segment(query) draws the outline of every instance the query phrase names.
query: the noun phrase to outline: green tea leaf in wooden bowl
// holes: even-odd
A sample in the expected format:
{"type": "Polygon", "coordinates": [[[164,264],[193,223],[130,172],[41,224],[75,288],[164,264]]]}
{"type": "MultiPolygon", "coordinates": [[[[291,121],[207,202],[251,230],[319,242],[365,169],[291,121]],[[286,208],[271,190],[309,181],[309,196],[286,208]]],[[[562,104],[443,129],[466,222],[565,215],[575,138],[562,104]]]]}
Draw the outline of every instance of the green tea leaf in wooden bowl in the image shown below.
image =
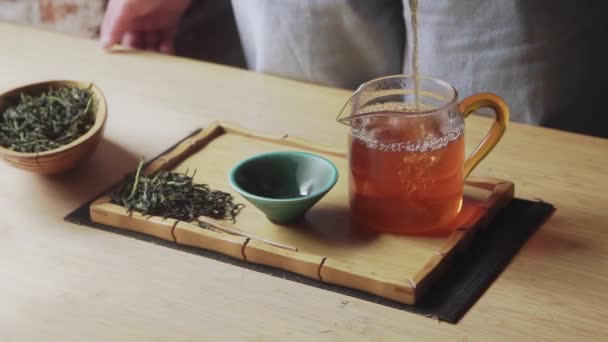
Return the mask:
{"type": "Polygon", "coordinates": [[[38,95],[30,95],[26,93],[21,93],[18,99],[13,100],[0,116],[0,145],[18,152],[41,152],[51,150],[68,144],[86,133],[93,126],[95,119],[92,106],[93,100],[93,94],[90,87],[83,89],[76,87],[63,86],[55,89],[51,88],[38,95]]]}
{"type": "Polygon", "coordinates": [[[0,94],[0,158],[11,165],[26,170],[46,174],[60,173],[71,169],[82,163],[92,155],[101,141],[107,115],[107,107],[104,95],[97,86],[89,82],[59,80],[30,84],[10,90],[0,94]]]}

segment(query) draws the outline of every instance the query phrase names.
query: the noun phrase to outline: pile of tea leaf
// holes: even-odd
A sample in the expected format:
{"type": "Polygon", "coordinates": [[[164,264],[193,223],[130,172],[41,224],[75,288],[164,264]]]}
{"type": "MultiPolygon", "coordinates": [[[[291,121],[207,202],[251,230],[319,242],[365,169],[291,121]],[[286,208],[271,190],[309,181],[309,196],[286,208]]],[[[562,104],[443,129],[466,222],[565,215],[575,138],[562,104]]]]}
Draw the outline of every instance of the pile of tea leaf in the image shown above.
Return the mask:
{"type": "Polygon", "coordinates": [[[216,219],[226,219],[234,221],[244,204],[235,204],[231,194],[217,190],[212,190],[207,184],[198,184],[193,182],[194,174],[190,176],[185,173],[178,173],[165,170],[160,170],[148,175],[142,175],[143,162],[140,162],[136,173],[128,176],[122,186],[111,194],[112,202],[126,208],[129,212],[134,210],[145,215],[167,217],[182,221],[190,222],[202,215],[216,219]]]}
{"type": "Polygon", "coordinates": [[[93,95],[90,88],[84,89],[73,87],[60,87],[34,96],[22,93],[19,98],[9,102],[7,107],[0,115],[0,146],[19,152],[41,152],[51,150],[70,143],[86,133],[93,126],[95,119],[93,105],[93,95]]]}

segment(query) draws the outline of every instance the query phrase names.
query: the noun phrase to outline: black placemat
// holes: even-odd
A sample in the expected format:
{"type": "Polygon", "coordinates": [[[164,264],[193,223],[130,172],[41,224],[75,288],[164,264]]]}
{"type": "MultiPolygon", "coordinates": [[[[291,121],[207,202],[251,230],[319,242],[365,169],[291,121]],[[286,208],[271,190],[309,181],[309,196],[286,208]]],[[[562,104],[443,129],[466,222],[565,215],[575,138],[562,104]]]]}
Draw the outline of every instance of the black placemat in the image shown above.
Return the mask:
{"type": "Polygon", "coordinates": [[[456,323],[485,291],[506,266],[521,247],[552,213],[555,207],[545,202],[515,199],[490,222],[487,228],[477,233],[472,245],[465,253],[455,256],[449,270],[442,275],[415,306],[403,304],[357,290],[329,284],[303,277],[288,271],[250,263],[215,252],[182,245],[142,234],[95,223],[90,220],[89,206],[92,201],[86,203],[65,217],[66,221],[131,237],[187,252],[305,284],[395,308],[427,316],[451,323],[456,323]]]}

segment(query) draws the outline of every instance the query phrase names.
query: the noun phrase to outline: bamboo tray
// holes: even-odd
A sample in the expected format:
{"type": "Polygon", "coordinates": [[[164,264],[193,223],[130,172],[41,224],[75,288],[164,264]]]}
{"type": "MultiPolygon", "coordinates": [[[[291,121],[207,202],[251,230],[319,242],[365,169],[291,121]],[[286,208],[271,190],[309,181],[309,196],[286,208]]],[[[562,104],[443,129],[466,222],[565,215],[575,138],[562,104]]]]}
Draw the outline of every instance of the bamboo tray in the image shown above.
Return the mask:
{"type": "Polygon", "coordinates": [[[468,179],[465,186],[465,201],[456,228],[448,236],[434,237],[420,237],[389,235],[373,235],[360,233],[353,229],[348,207],[348,164],[345,152],[328,149],[285,135],[271,136],[254,133],[223,122],[215,122],[199,133],[183,141],[172,150],[156,159],[146,167],[146,174],[162,168],[183,172],[196,169],[195,181],[208,184],[213,188],[232,193],[238,202],[247,204],[232,227],[259,238],[255,239],[202,228],[190,223],[156,217],[146,217],[134,212],[128,214],[123,207],[110,203],[108,196],[102,196],[90,205],[91,218],[94,222],[141,233],[177,243],[215,251],[245,261],[279,268],[321,281],[361,290],[402,303],[414,304],[446,268],[455,253],[464,252],[475,233],[487,225],[490,219],[514,197],[514,186],[512,182],[489,178],[468,179]],[[334,162],[339,169],[340,177],[335,187],[307,213],[305,220],[295,225],[283,226],[270,223],[259,210],[248,203],[229,186],[227,174],[230,168],[242,159],[259,153],[279,150],[299,150],[320,154],[334,162]],[[282,248],[276,245],[292,246],[293,250],[282,248]],[[273,241],[274,245],[261,240],[273,241]]]}

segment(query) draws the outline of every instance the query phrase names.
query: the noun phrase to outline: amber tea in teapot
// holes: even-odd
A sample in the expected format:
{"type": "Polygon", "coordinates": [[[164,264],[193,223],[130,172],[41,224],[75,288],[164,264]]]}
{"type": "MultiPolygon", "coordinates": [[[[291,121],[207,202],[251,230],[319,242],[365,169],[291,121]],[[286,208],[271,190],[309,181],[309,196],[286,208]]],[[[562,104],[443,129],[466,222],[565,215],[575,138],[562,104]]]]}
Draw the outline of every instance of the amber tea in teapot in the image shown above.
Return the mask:
{"type": "Polygon", "coordinates": [[[428,233],[443,228],[458,215],[462,205],[465,177],[494,146],[503,134],[508,118],[508,109],[500,98],[492,94],[479,94],[468,98],[458,105],[456,90],[446,82],[430,78],[420,77],[419,105],[415,105],[414,78],[400,75],[373,80],[362,85],[347,104],[337,120],[350,126],[349,139],[349,194],[351,211],[357,222],[376,231],[406,234],[428,233]],[[474,153],[465,162],[464,119],[471,112],[482,107],[490,107],[495,110],[496,120],[490,132],[474,153]]]}

